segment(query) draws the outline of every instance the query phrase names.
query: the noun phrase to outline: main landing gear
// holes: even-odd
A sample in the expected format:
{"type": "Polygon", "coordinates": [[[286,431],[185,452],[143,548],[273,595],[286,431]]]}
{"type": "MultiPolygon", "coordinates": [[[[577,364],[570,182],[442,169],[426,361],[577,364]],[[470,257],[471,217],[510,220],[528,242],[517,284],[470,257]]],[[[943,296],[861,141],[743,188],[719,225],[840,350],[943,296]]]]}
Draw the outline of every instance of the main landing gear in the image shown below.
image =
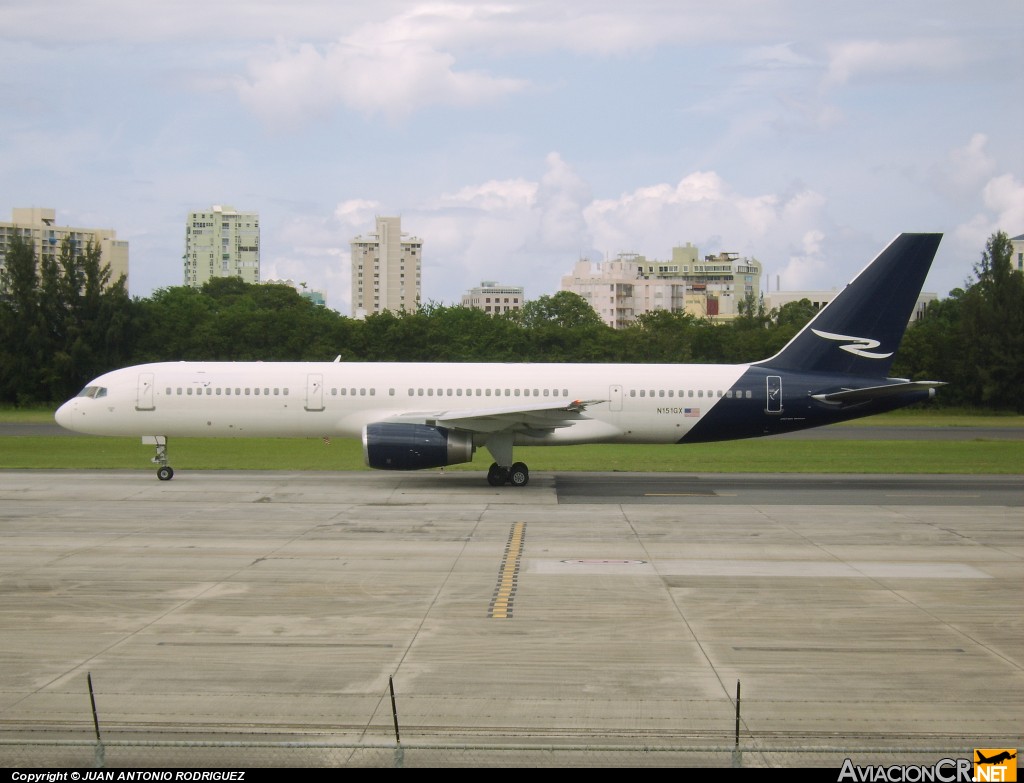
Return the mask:
{"type": "Polygon", "coordinates": [[[162,481],[167,481],[173,478],[174,472],[173,468],[168,464],[167,451],[167,440],[165,436],[147,436],[143,438],[143,442],[155,445],[156,453],[151,462],[158,464],[157,475],[158,479],[162,481]]]}
{"type": "Polygon", "coordinates": [[[507,483],[515,487],[525,486],[529,480],[529,471],[527,465],[521,462],[513,462],[512,457],[514,438],[513,432],[503,431],[491,434],[484,444],[495,460],[488,470],[487,481],[492,486],[501,486],[507,483]]]}
{"type": "Polygon", "coordinates": [[[499,466],[498,463],[492,463],[488,471],[487,479],[490,486],[501,486],[507,483],[517,487],[525,486],[529,480],[529,471],[527,465],[521,462],[517,462],[508,468],[499,466]]]}

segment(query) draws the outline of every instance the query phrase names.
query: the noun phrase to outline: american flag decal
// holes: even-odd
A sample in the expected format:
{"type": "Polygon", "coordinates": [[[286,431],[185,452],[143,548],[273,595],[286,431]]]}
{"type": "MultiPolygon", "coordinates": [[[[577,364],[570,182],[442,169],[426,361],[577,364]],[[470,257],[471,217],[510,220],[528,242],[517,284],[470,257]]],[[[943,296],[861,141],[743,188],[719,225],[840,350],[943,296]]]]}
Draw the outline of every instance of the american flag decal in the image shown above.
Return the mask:
{"type": "Polygon", "coordinates": [[[684,408],[684,417],[700,417],[700,408],[684,408]]]}

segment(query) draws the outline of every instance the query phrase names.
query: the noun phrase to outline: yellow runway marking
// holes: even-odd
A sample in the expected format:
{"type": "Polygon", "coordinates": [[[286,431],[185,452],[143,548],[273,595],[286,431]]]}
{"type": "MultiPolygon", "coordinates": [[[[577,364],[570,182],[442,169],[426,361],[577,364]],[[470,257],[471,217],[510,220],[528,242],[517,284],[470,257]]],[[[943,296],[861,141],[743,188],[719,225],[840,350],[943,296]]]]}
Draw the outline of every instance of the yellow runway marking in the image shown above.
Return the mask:
{"type": "Polygon", "coordinates": [[[520,522],[513,525],[506,548],[504,558],[499,573],[499,579],[489,609],[488,616],[497,619],[507,619],[512,617],[512,603],[515,595],[525,532],[526,523],[520,522]]]}

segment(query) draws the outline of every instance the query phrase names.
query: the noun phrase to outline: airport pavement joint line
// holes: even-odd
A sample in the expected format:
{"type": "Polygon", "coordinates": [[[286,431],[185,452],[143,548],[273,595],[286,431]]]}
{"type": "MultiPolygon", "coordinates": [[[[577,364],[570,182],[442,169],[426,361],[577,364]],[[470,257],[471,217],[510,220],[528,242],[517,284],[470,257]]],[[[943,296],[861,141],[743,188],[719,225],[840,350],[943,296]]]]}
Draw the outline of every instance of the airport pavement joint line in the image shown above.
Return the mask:
{"type": "Polygon", "coordinates": [[[494,592],[487,616],[493,619],[512,619],[512,606],[516,590],[525,534],[526,523],[518,522],[512,526],[499,574],[498,584],[494,592]]]}

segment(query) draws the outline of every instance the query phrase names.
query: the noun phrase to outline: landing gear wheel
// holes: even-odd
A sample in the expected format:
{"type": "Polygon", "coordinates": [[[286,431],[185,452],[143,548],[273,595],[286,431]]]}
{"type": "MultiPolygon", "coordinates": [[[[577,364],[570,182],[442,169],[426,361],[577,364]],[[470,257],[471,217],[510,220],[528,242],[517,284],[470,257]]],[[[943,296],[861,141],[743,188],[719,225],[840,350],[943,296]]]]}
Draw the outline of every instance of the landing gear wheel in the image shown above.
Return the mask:
{"type": "Polygon", "coordinates": [[[500,467],[497,463],[492,463],[488,471],[487,479],[489,484],[492,486],[500,486],[504,484],[508,481],[508,470],[500,467]]]}
{"type": "Polygon", "coordinates": [[[529,471],[527,465],[521,461],[513,464],[508,475],[508,480],[511,485],[517,487],[525,486],[529,480],[529,471]]]}
{"type": "Polygon", "coordinates": [[[157,476],[159,480],[163,481],[167,481],[173,478],[174,472],[172,467],[165,465],[158,468],[157,472],[157,476]]]}

